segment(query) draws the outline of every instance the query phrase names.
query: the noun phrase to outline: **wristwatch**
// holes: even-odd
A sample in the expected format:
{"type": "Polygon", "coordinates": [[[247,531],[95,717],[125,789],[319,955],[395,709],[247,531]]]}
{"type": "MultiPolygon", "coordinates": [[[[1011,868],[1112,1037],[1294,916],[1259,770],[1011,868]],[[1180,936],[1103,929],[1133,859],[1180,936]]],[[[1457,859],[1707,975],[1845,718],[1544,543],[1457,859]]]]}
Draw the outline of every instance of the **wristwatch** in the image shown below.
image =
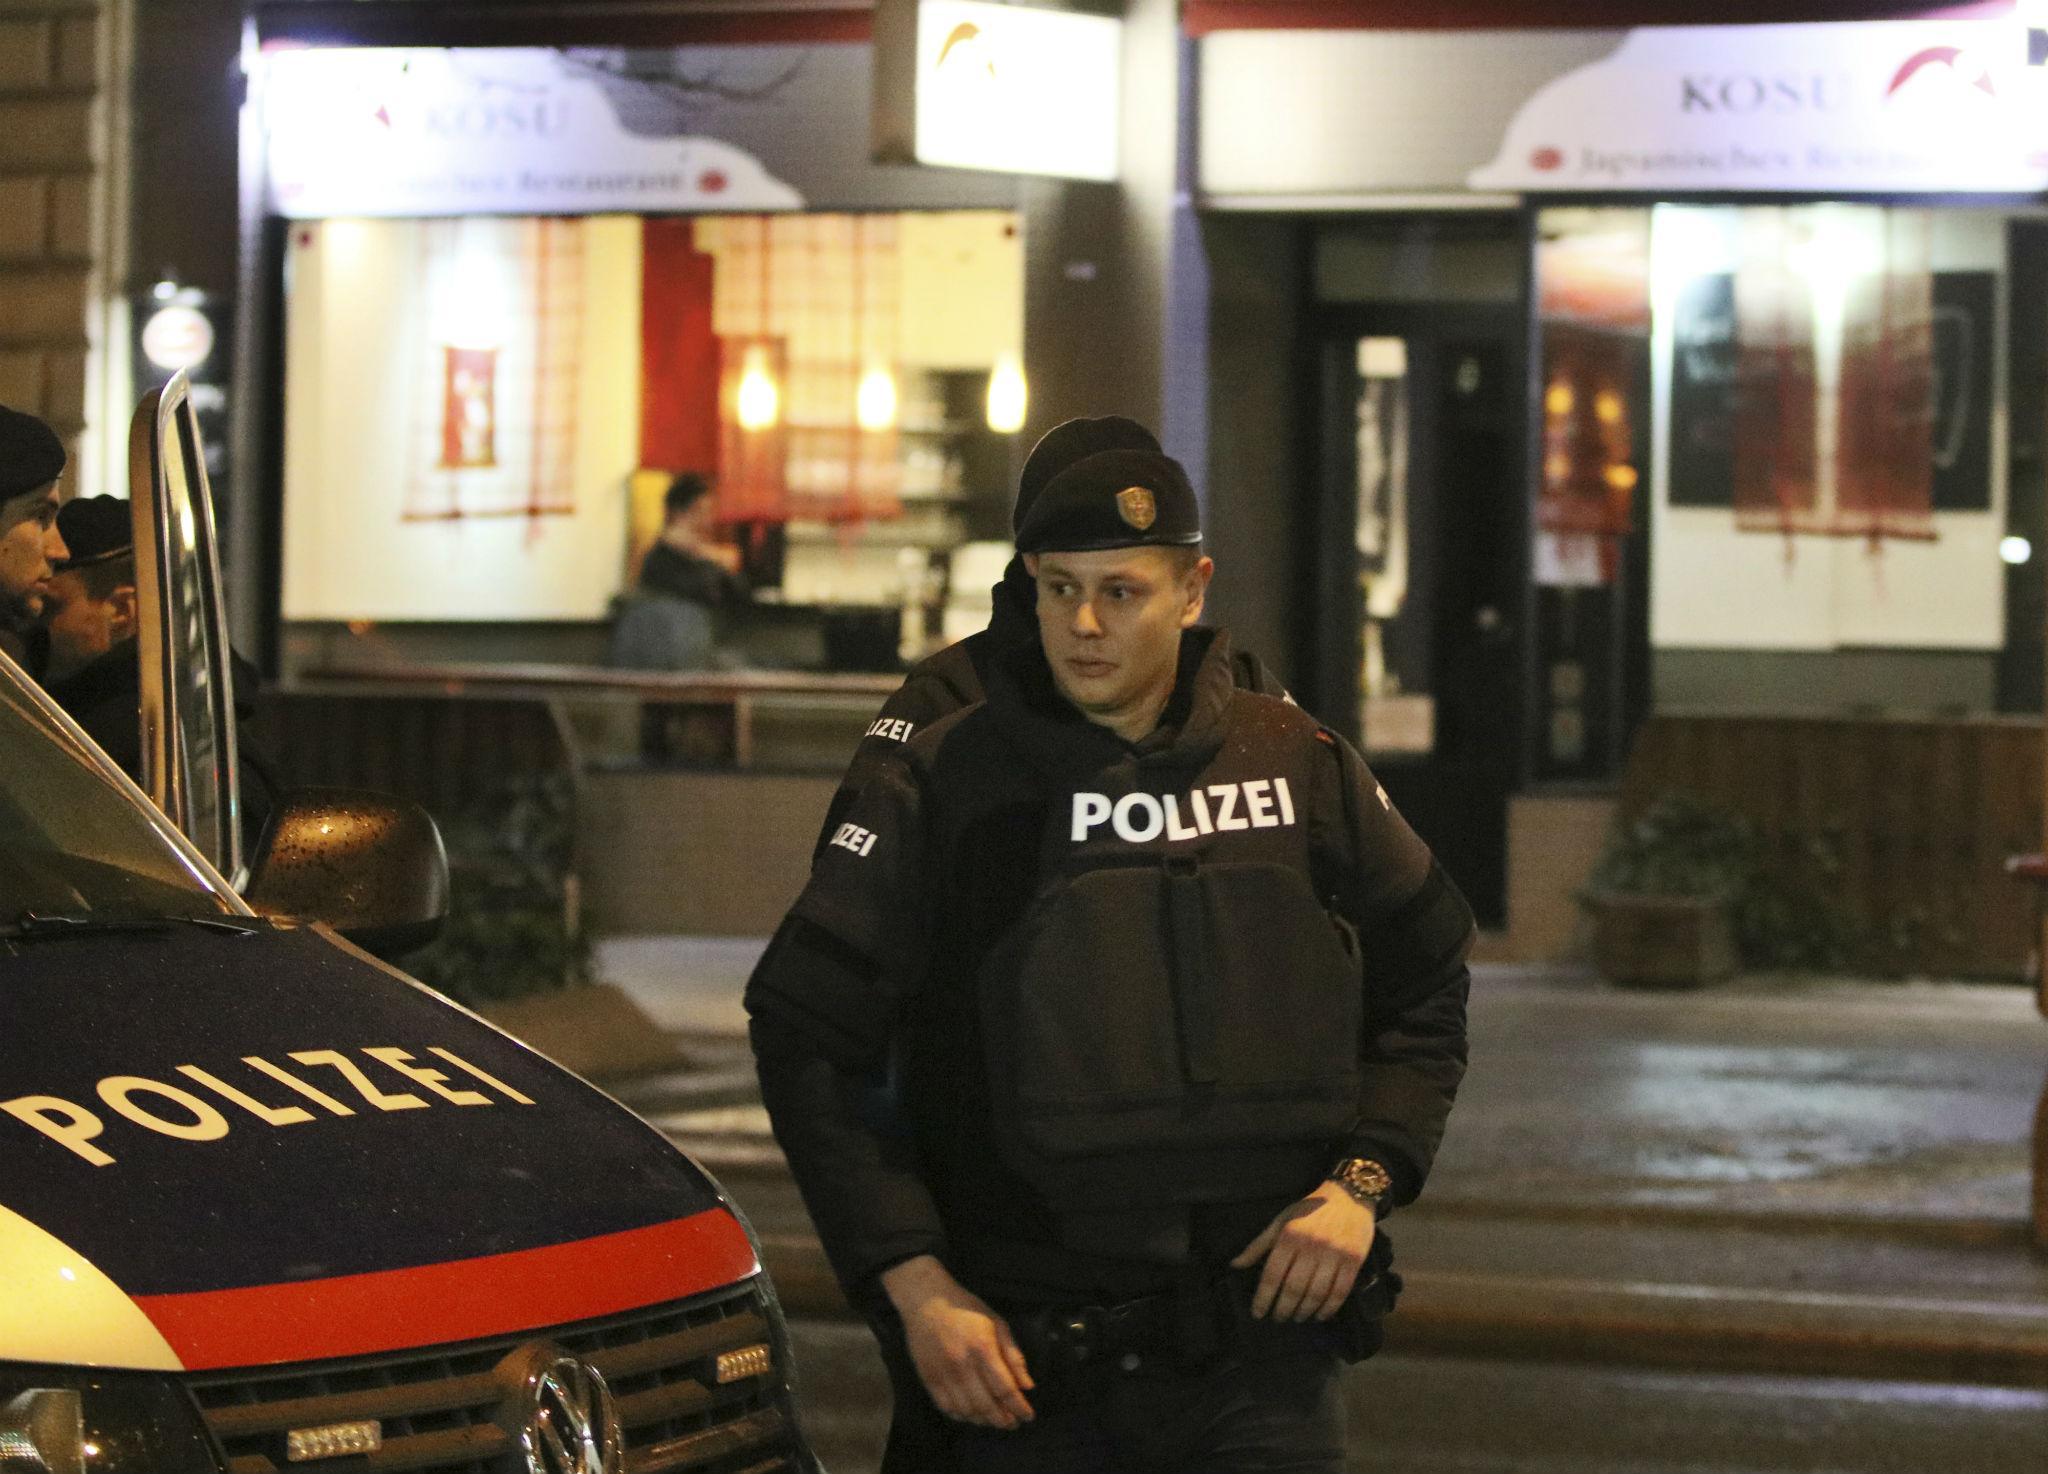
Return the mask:
{"type": "Polygon", "coordinates": [[[1387,1170],[1380,1162],[1364,1157],[1350,1157],[1338,1162],[1327,1178],[1342,1188],[1356,1201],[1373,1211],[1376,1217],[1383,1215],[1385,1203],[1394,1185],[1387,1170]]]}

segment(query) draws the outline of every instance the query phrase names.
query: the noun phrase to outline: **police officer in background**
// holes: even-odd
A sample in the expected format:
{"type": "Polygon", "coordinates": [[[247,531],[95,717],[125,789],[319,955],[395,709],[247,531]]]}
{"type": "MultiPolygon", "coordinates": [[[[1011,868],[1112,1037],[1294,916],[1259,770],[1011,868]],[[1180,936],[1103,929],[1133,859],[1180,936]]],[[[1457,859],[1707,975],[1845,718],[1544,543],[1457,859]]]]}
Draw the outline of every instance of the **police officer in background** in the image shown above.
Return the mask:
{"type": "Polygon", "coordinates": [[[67,552],[56,519],[59,502],[58,483],[68,460],[61,440],[45,422],[33,415],[0,406],[0,649],[38,674],[44,652],[39,624],[55,565],[67,552]]]}
{"type": "MultiPolygon", "coordinates": [[[[893,761],[900,745],[922,727],[984,698],[986,669],[1000,660],[1038,642],[1035,585],[1021,555],[1013,558],[991,592],[991,616],[987,628],[943,648],[912,667],[901,686],[886,701],[855,752],[847,772],[831,800],[818,842],[820,851],[845,817],[870,775],[893,761]]],[[[1156,437],[1138,422],[1122,416],[1072,418],[1052,428],[1037,442],[1023,466],[1013,513],[1013,530],[1020,527],[1042,488],[1060,472],[1084,457],[1110,450],[1161,451],[1156,437]]],[[[1248,689],[1284,697],[1286,688],[1250,651],[1235,651],[1232,658],[1233,680],[1248,689]]]]}
{"type": "MultiPolygon", "coordinates": [[[[141,630],[131,503],[124,498],[102,495],[65,501],[55,520],[67,551],[50,579],[42,629],[44,667],[39,676],[47,692],[133,781],[144,785],[139,634],[141,630]]],[[[256,668],[237,652],[229,652],[238,742],[239,785],[244,842],[253,851],[273,808],[278,787],[249,732],[260,678],[256,668]]]]}
{"type": "Polygon", "coordinates": [[[141,783],[140,676],[137,642],[140,623],[130,503],[124,499],[103,495],[69,500],[59,510],[56,521],[68,552],[50,580],[45,616],[47,663],[41,678],[48,693],[130,777],[141,783]]]}
{"type": "Polygon", "coordinates": [[[1343,1467],[1340,1361],[1376,1344],[1365,1314],[1387,1307],[1377,1222],[1421,1189],[1464,1068],[1470,910],[1350,747],[1287,701],[1240,688],[1225,633],[1196,626],[1214,565],[1201,553],[1197,504],[1179,464],[1151,449],[1112,449],[1076,457],[1046,480],[1019,525],[1039,639],[991,653],[982,698],[920,730],[862,784],[746,990],[763,1097],[826,1250],[850,1298],[880,1330],[898,1399],[885,1470],[1102,1471],[1343,1467]],[[878,1125],[871,1097],[886,1071],[905,1132],[878,1125]]]}

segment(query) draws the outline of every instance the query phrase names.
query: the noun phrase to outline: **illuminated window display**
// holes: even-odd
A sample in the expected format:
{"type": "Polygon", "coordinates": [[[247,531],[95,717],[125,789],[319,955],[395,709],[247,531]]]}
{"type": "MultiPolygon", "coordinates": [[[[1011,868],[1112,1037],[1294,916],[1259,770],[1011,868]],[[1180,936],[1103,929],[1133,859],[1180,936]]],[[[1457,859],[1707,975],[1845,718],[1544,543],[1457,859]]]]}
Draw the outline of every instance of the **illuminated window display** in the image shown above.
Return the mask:
{"type": "Polygon", "coordinates": [[[745,664],[848,669],[832,633],[858,626],[870,662],[900,617],[903,653],[986,618],[983,542],[1007,536],[1013,450],[1029,392],[1022,376],[1023,255],[1016,180],[978,168],[941,171],[878,167],[863,131],[844,124],[867,109],[876,85],[873,47],[831,16],[739,41],[710,21],[677,46],[403,46],[279,43],[252,55],[245,115],[268,231],[261,269],[284,358],[262,381],[282,401],[279,613],[288,670],[348,662],[602,662],[615,597],[634,588],[643,553],[662,532],[662,492],[685,470],[715,481],[710,547],[738,562],[754,596],[732,618],[766,643],[734,651],[745,664]]]}
{"type": "Polygon", "coordinates": [[[290,620],[589,620],[601,618],[660,528],[660,492],[683,469],[713,474],[720,526],[782,554],[766,592],[793,602],[887,605],[902,600],[909,551],[924,565],[971,540],[1006,532],[1010,441],[1022,425],[1022,248],[1015,216],[1000,210],[908,213],[312,221],[293,224],[288,250],[284,614],[290,620]]]}
{"type": "Polygon", "coordinates": [[[1992,453],[2006,326],[1997,308],[2008,272],[2008,221],[2003,211],[1822,204],[1789,206],[1655,206],[1651,215],[1653,429],[1651,637],[1656,646],[1812,650],[1865,646],[1998,650],[2006,638],[1997,546],[2007,530],[2004,456],[1992,453]]]}

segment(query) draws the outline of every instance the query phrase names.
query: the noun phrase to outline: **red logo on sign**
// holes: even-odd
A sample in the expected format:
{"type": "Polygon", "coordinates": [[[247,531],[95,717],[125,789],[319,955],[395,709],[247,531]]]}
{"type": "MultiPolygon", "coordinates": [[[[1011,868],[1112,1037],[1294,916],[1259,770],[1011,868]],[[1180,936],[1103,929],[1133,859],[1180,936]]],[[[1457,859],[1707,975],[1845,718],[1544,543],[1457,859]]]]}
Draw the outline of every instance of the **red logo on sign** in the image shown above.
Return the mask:
{"type": "Polygon", "coordinates": [[[707,170],[700,177],[698,183],[701,191],[708,194],[722,193],[727,187],[729,181],[725,174],[718,170],[707,170]]]}
{"type": "Polygon", "coordinates": [[[1546,146],[1534,150],[1530,157],[1530,164],[1535,170],[1546,172],[1553,171],[1563,166],[1564,158],[1563,152],[1554,147],[1546,146]]]}
{"type": "MultiPolygon", "coordinates": [[[[1920,51],[1910,58],[1900,67],[1886,90],[1886,98],[1895,94],[1916,74],[1924,68],[1937,65],[1958,69],[1965,58],[1961,49],[1953,46],[1939,46],[1920,51]]],[[[1996,90],[1990,73],[1987,68],[1970,84],[1987,94],[1995,96],[1996,90]]]]}

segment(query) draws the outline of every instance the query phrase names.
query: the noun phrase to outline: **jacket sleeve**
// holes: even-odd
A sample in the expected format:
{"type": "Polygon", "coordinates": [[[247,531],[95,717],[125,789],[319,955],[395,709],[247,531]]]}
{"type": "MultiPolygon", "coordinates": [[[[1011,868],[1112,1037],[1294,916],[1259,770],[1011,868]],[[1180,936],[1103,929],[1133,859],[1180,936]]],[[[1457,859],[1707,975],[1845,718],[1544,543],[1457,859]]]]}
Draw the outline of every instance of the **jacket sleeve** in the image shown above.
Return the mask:
{"type": "Polygon", "coordinates": [[[744,995],[763,1100],[779,1143],[837,1275],[855,1304],[871,1304],[880,1271],[917,1254],[943,1252],[944,1236],[935,1203],[919,1175],[911,1140],[893,1121],[885,1081],[891,1045],[909,987],[922,972],[925,917],[918,794],[901,762],[878,769],[845,822],[851,827],[822,844],[809,881],[753,972],[744,995]]]}
{"type": "Polygon", "coordinates": [[[867,787],[901,761],[905,744],[920,730],[970,702],[940,675],[921,667],[912,671],[885,703],[860,740],[843,778],[829,801],[825,820],[814,846],[814,863],[821,857],[841,823],[845,823],[867,787]]]}
{"type": "Polygon", "coordinates": [[[1345,1152],[1381,1161],[1392,1177],[1394,1205],[1417,1197],[1429,1172],[1467,1063],[1467,1006],[1470,976],[1466,960],[1475,934],[1472,912],[1455,885],[1393,805],[1361,756],[1340,738],[1326,732],[1320,738],[1334,750],[1328,800],[1317,805],[1318,822],[1328,826],[1319,852],[1329,857],[1328,885],[1337,909],[1359,929],[1363,961],[1364,1023],[1361,1042],[1362,1080],[1358,1115],[1345,1152]]]}

